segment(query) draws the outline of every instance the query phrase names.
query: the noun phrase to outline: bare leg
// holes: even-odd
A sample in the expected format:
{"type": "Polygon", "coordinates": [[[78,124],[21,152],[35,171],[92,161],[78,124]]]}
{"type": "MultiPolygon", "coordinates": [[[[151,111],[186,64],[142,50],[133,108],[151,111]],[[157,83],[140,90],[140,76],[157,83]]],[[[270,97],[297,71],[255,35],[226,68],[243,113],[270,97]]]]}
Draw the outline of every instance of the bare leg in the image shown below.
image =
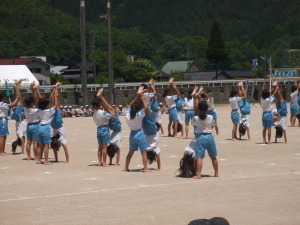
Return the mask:
{"type": "Polygon", "coordinates": [[[214,177],[219,177],[218,168],[218,162],[216,157],[210,157],[212,162],[213,167],[215,172],[214,177]]]}
{"type": "Polygon", "coordinates": [[[271,144],[271,127],[269,127],[267,128],[268,132],[268,144],[271,144]]]}
{"type": "Polygon", "coordinates": [[[53,164],[48,161],[49,151],[49,143],[45,143],[44,146],[45,161],[44,164],[46,165],[50,165],[53,164]]]}
{"type": "Polygon", "coordinates": [[[22,149],[21,154],[23,154],[25,153],[25,138],[24,135],[21,139],[21,151],[22,149]]]}
{"type": "Polygon", "coordinates": [[[58,162],[58,152],[57,154],[58,150],[57,149],[53,149],[54,154],[55,158],[55,162],[58,162]]]}
{"type": "Polygon", "coordinates": [[[247,128],[247,133],[248,139],[246,140],[250,141],[250,128],[247,128]]]}
{"type": "Polygon", "coordinates": [[[217,124],[215,124],[216,135],[219,135],[219,129],[217,124]]]}
{"type": "Polygon", "coordinates": [[[42,164],[43,162],[42,161],[42,157],[44,148],[44,144],[42,143],[40,143],[39,146],[38,151],[38,155],[37,153],[38,157],[38,161],[37,164],[42,164]]]}
{"type": "MultiPolygon", "coordinates": [[[[36,140],[31,141],[33,142],[33,150],[35,158],[35,160],[38,160],[38,150],[39,152],[38,148],[39,146],[38,145],[38,141],[36,140]]],[[[29,149],[30,151],[30,148],[29,149]]]]}
{"type": "Polygon", "coordinates": [[[195,179],[201,179],[202,164],[203,159],[201,158],[197,158],[197,172],[196,176],[192,177],[195,179]]]}
{"type": "Polygon", "coordinates": [[[31,151],[30,150],[32,141],[27,139],[26,149],[27,157],[28,160],[31,160],[31,151]]]}
{"type": "Polygon", "coordinates": [[[158,169],[157,167],[156,171],[159,171],[161,168],[161,164],[160,155],[159,153],[156,157],[158,169]]]}
{"type": "Polygon", "coordinates": [[[65,153],[66,159],[64,162],[65,163],[69,163],[69,155],[67,145],[64,145],[63,148],[65,153]]]}
{"type": "Polygon", "coordinates": [[[177,131],[178,125],[178,121],[174,121],[174,135],[172,136],[177,137],[177,131]]]}
{"type": "Polygon", "coordinates": [[[237,139],[237,133],[236,135],[237,129],[237,124],[234,124],[232,130],[232,141],[238,140],[237,139]]]}
{"type": "Polygon", "coordinates": [[[129,165],[132,157],[134,153],[133,151],[131,152],[130,150],[127,155],[125,165],[125,169],[123,170],[127,171],[131,171],[129,169],[129,165]]]}
{"type": "Polygon", "coordinates": [[[263,133],[262,131],[263,137],[263,141],[266,145],[267,144],[266,139],[266,135],[267,127],[263,127],[263,133]]]}
{"type": "Polygon", "coordinates": [[[164,134],[162,122],[160,125],[161,133],[164,134]]]}
{"type": "Polygon", "coordinates": [[[120,165],[120,148],[117,152],[116,161],[116,165],[120,165]]]}
{"type": "Polygon", "coordinates": [[[98,149],[97,156],[98,154],[98,165],[101,166],[103,165],[102,160],[102,148],[101,150],[102,146],[103,145],[99,144],[98,149]]]}
{"type": "Polygon", "coordinates": [[[147,155],[146,151],[141,151],[142,158],[142,162],[144,167],[144,172],[147,173],[145,172],[150,172],[150,170],[148,170],[147,165],[147,155]]]}
{"type": "Polygon", "coordinates": [[[103,165],[104,167],[107,166],[106,160],[107,158],[107,145],[109,144],[102,144],[102,153],[103,165]]]}
{"type": "Polygon", "coordinates": [[[172,136],[171,133],[171,129],[172,121],[169,121],[168,128],[168,136],[172,136]]]}
{"type": "Polygon", "coordinates": [[[287,144],[287,140],[286,129],[283,134],[284,134],[285,144],[287,144]]]}
{"type": "Polygon", "coordinates": [[[188,138],[189,127],[189,123],[185,123],[185,128],[186,138],[188,138]]]}
{"type": "Polygon", "coordinates": [[[0,156],[5,156],[9,154],[5,153],[5,145],[7,136],[0,136],[0,156]]]}

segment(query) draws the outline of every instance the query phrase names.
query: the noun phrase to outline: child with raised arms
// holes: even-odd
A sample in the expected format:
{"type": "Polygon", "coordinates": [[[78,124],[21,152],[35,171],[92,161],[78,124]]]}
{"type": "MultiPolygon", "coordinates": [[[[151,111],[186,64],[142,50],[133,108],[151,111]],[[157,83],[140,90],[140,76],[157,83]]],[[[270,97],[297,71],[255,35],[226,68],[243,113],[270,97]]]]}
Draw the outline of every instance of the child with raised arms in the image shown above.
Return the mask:
{"type": "Polygon", "coordinates": [[[247,95],[243,85],[243,82],[240,82],[238,86],[239,90],[239,94],[241,97],[241,101],[239,102],[239,106],[241,114],[241,121],[244,121],[246,128],[247,135],[248,137],[247,139],[249,142],[250,138],[250,120],[251,106],[249,100],[247,100],[247,95]]]}
{"type": "Polygon", "coordinates": [[[184,98],[184,102],[183,109],[185,112],[185,138],[188,138],[189,128],[190,121],[191,121],[193,117],[195,112],[194,111],[193,99],[191,95],[193,91],[194,90],[189,90],[188,93],[187,97],[184,98]]]}
{"type": "Polygon", "coordinates": [[[107,102],[103,96],[103,88],[100,88],[97,94],[97,98],[92,100],[92,105],[95,110],[95,111],[93,115],[93,119],[97,127],[98,153],[97,151],[98,157],[98,161],[99,161],[98,165],[104,167],[108,166],[106,162],[107,154],[107,147],[110,142],[109,123],[109,119],[113,119],[115,118],[113,113],[112,108],[107,102]],[[101,109],[101,105],[102,106],[104,110],[101,109]]]}
{"type": "MultiPolygon", "coordinates": [[[[19,100],[20,96],[18,95],[17,94],[16,98],[13,103],[10,104],[6,103],[8,99],[6,95],[2,93],[0,93],[0,156],[4,156],[8,155],[5,151],[5,147],[7,136],[8,134],[9,136],[8,125],[8,110],[16,106],[19,100]]],[[[18,83],[17,81],[16,86],[18,83]]]]}
{"type": "Polygon", "coordinates": [[[59,146],[60,144],[63,148],[65,153],[66,160],[62,162],[67,163],[69,163],[69,153],[67,145],[66,134],[65,130],[63,126],[62,116],[61,111],[59,106],[59,102],[58,87],[62,84],[60,83],[56,83],[56,85],[53,85],[53,93],[52,97],[53,101],[53,105],[55,110],[54,114],[52,116],[51,126],[53,130],[53,138],[57,137],[58,136],[57,144],[56,146],[52,145],[55,157],[55,161],[58,162],[58,154],[59,146]]]}
{"type": "Polygon", "coordinates": [[[147,165],[147,154],[146,152],[147,148],[145,136],[142,130],[142,121],[146,114],[148,114],[147,115],[151,113],[150,109],[148,108],[145,100],[143,97],[144,91],[144,87],[140,86],[137,93],[137,98],[136,98],[132,101],[127,109],[126,108],[125,117],[126,121],[131,131],[130,133],[129,144],[129,152],[127,155],[125,165],[125,171],[130,171],[129,169],[129,165],[132,157],[135,151],[140,150],[142,155],[142,161],[144,168],[143,167],[144,172],[149,172],[147,165]]]}
{"type": "Polygon", "coordinates": [[[213,167],[215,172],[214,177],[219,177],[218,169],[217,152],[216,145],[212,133],[214,125],[213,116],[207,114],[208,109],[208,105],[206,101],[197,102],[197,95],[202,91],[200,87],[200,92],[193,94],[194,103],[196,116],[195,115],[192,121],[192,125],[197,127],[198,132],[197,139],[197,148],[196,153],[197,161],[196,166],[197,164],[197,174],[192,178],[197,179],[201,179],[201,173],[202,169],[203,159],[205,155],[205,151],[207,150],[212,162],[213,167]]]}
{"type": "Polygon", "coordinates": [[[291,98],[290,107],[291,114],[290,119],[291,126],[294,127],[296,126],[296,115],[297,115],[299,111],[298,98],[298,94],[300,91],[300,83],[296,84],[298,85],[294,85],[291,87],[291,91],[292,93],[290,95],[291,98]]]}
{"type": "Polygon", "coordinates": [[[233,124],[232,133],[232,141],[238,140],[237,135],[237,128],[240,121],[240,116],[238,112],[239,104],[240,99],[241,101],[241,97],[238,96],[238,92],[236,90],[232,90],[230,94],[229,103],[230,101],[231,109],[232,109],[231,114],[231,119],[233,124]]]}

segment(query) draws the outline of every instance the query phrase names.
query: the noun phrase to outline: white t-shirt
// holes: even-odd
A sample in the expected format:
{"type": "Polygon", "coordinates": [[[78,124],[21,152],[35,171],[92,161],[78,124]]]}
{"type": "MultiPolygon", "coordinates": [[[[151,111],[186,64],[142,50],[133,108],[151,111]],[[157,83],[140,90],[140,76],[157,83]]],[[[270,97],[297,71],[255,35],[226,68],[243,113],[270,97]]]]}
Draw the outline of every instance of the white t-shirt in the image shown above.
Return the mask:
{"type": "Polygon", "coordinates": [[[43,110],[38,109],[37,111],[38,117],[40,121],[40,125],[44,125],[52,123],[51,122],[52,116],[55,112],[55,110],[53,106],[52,108],[43,110]]]}
{"type": "Polygon", "coordinates": [[[28,123],[37,123],[40,121],[37,111],[38,113],[38,109],[36,108],[24,108],[24,114],[28,123]]]}
{"type": "Polygon", "coordinates": [[[208,114],[205,120],[201,120],[198,116],[194,116],[192,120],[192,126],[196,126],[198,131],[198,133],[212,133],[214,125],[215,125],[213,120],[213,116],[209,115],[208,114]]]}
{"type": "Polygon", "coordinates": [[[167,104],[169,109],[172,108],[176,107],[175,99],[176,100],[177,99],[177,95],[172,95],[174,96],[166,96],[165,98],[166,104],[167,104]]]}
{"type": "Polygon", "coordinates": [[[194,107],[193,98],[189,99],[186,97],[184,100],[184,105],[183,106],[184,110],[194,110],[194,107]]]}
{"type": "Polygon", "coordinates": [[[125,111],[125,115],[126,121],[131,131],[132,130],[138,130],[142,128],[142,121],[145,116],[145,111],[143,109],[141,110],[137,113],[136,112],[136,117],[134,119],[130,119],[130,108],[127,108],[126,113],[125,111]]]}
{"type": "Polygon", "coordinates": [[[237,110],[239,107],[239,101],[241,101],[241,97],[233,97],[229,99],[229,100],[232,110],[237,110]]]}
{"type": "Polygon", "coordinates": [[[10,105],[6,104],[8,103],[0,102],[0,118],[8,117],[8,111],[9,107],[8,106],[10,105]]]}
{"type": "Polygon", "coordinates": [[[296,90],[296,91],[290,94],[291,98],[291,104],[294,103],[298,102],[298,90],[296,90]]]}
{"type": "Polygon", "coordinates": [[[145,98],[146,104],[149,105],[150,105],[150,101],[151,99],[154,95],[154,93],[150,92],[145,93],[143,94],[145,98]]]}
{"type": "Polygon", "coordinates": [[[95,123],[96,126],[98,127],[102,126],[110,124],[109,123],[109,119],[110,119],[112,115],[107,112],[103,110],[98,110],[96,111],[95,111],[93,115],[93,119],[95,123]]]}
{"type": "Polygon", "coordinates": [[[213,97],[209,97],[207,100],[208,108],[208,110],[214,110],[215,109],[214,104],[214,98],[213,97]]]}
{"type": "Polygon", "coordinates": [[[265,99],[261,98],[261,104],[263,112],[269,112],[273,110],[272,103],[274,99],[274,97],[272,94],[270,97],[265,99]]]}

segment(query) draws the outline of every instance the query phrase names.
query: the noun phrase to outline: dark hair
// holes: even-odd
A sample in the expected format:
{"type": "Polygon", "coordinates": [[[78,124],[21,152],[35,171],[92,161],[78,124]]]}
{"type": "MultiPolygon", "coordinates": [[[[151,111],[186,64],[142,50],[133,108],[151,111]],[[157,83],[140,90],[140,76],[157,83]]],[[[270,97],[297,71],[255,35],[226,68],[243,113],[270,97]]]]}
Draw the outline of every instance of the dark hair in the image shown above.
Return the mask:
{"type": "Polygon", "coordinates": [[[188,98],[189,100],[192,99],[191,93],[192,95],[193,90],[189,89],[191,90],[188,90],[187,100],[188,98]]]}
{"type": "MultiPolygon", "coordinates": [[[[177,129],[177,133],[181,132],[181,125],[178,121],[177,129]]],[[[172,126],[173,132],[175,128],[175,126],[174,122],[172,126]]],[[[174,133],[175,133],[175,132],[174,131],[174,133]]]]}
{"type": "Polygon", "coordinates": [[[55,136],[51,137],[51,144],[50,145],[52,149],[59,150],[60,145],[59,141],[60,135],[58,132],[55,136]]]}
{"type": "Polygon", "coordinates": [[[299,112],[296,116],[297,119],[300,119],[300,114],[299,112]]]}
{"type": "Polygon", "coordinates": [[[161,123],[160,125],[157,121],[156,124],[157,130],[158,132],[161,126],[161,123]]]}
{"type": "Polygon", "coordinates": [[[201,120],[205,120],[207,116],[208,105],[206,101],[200,101],[198,104],[199,113],[199,117],[201,120]]]}
{"type": "Polygon", "coordinates": [[[243,122],[239,124],[239,132],[241,136],[244,136],[246,132],[246,126],[243,122]]]}
{"type": "Polygon", "coordinates": [[[154,162],[152,161],[156,161],[156,153],[153,151],[147,151],[147,155],[148,163],[151,164],[154,162]]]}
{"type": "Polygon", "coordinates": [[[291,88],[291,92],[295,92],[297,89],[297,88],[294,84],[291,88]]]}
{"type": "Polygon", "coordinates": [[[230,96],[231,98],[237,95],[238,92],[236,90],[232,90],[230,94],[230,96]]]}
{"type": "Polygon", "coordinates": [[[116,144],[112,144],[112,143],[108,145],[107,150],[107,155],[111,158],[109,159],[113,159],[113,157],[114,157],[116,153],[119,149],[116,144]]]}
{"type": "Polygon", "coordinates": [[[7,97],[5,93],[0,93],[0,101],[4,100],[2,99],[6,97],[7,97]]]}
{"type": "Polygon", "coordinates": [[[265,99],[270,97],[270,92],[268,90],[264,89],[262,92],[262,98],[265,99]]]}
{"type": "Polygon", "coordinates": [[[196,172],[194,164],[194,160],[192,156],[192,154],[184,154],[183,158],[180,161],[179,165],[179,169],[176,171],[179,171],[179,173],[178,177],[190,178],[196,175],[196,172]]]}
{"type": "Polygon", "coordinates": [[[166,97],[170,89],[169,88],[165,88],[163,92],[163,95],[162,95],[164,99],[166,97]]]}
{"type": "Polygon", "coordinates": [[[198,220],[189,221],[191,222],[187,225],[210,225],[212,224],[208,221],[210,220],[204,219],[196,219],[198,220]]]}
{"type": "Polygon", "coordinates": [[[134,119],[136,117],[136,113],[140,111],[142,107],[140,103],[139,102],[135,102],[131,105],[130,114],[130,119],[134,119]]]}
{"type": "Polygon", "coordinates": [[[94,99],[93,99],[91,103],[92,107],[98,108],[100,103],[100,99],[96,98],[94,99]]]}
{"type": "Polygon", "coordinates": [[[141,86],[145,88],[143,89],[148,89],[148,85],[144,83],[142,83],[141,86]]]}
{"type": "Polygon", "coordinates": [[[228,221],[226,219],[222,217],[214,217],[210,219],[209,220],[210,224],[213,225],[230,225],[228,221]]]}
{"type": "Polygon", "coordinates": [[[26,107],[30,107],[32,103],[33,104],[35,101],[35,99],[31,96],[27,97],[23,100],[23,104],[24,103],[26,107]]]}
{"type": "Polygon", "coordinates": [[[47,108],[50,102],[50,100],[46,98],[41,98],[38,102],[38,108],[42,110],[48,109],[47,108]]]}
{"type": "Polygon", "coordinates": [[[13,154],[15,154],[17,146],[21,146],[21,140],[18,136],[17,140],[12,143],[12,150],[13,154]]]}
{"type": "Polygon", "coordinates": [[[281,126],[277,125],[278,126],[275,126],[276,133],[275,136],[277,138],[281,138],[283,135],[284,130],[283,129],[281,126]]]}

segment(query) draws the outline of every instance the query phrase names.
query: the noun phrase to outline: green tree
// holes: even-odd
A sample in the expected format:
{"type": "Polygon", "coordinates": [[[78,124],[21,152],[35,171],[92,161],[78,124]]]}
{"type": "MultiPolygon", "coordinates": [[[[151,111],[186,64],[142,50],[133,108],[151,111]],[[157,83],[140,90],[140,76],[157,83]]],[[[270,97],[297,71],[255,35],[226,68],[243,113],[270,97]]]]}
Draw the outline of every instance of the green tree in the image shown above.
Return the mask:
{"type": "Polygon", "coordinates": [[[217,77],[217,72],[219,65],[221,65],[227,57],[227,55],[225,49],[225,45],[222,34],[219,24],[215,21],[214,21],[211,32],[206,52],[206,56],[208,61],[215,66],[216,72],[216,79],[217,77]]]}

